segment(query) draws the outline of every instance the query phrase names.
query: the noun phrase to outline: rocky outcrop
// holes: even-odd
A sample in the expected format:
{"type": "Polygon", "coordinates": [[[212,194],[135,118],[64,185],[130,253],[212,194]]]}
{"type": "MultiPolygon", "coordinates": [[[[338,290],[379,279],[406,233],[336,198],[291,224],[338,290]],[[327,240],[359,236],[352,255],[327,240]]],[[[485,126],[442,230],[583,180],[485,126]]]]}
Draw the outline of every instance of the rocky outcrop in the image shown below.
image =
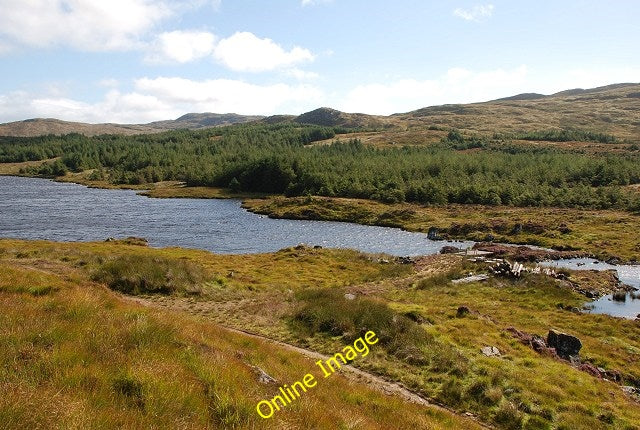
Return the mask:
{"type": "Polygon", "coordinates": [[[464,251],[463,250],[459,248],[454,246],[446,245],[441,248],[439,252],[441,254],[452,254],[460,252],[464,251]]]}
{"type": "Polygon", "coordinates": [[[547,346],[555,349],[559,357],[566,359],[570,359],[573,357],[578,356],[579,352],[582,347],[582,343],[577,337],[564,333],[553,330],[550,330],[547,336],[547,346]]]}
{"type": "Polygon", "coordinates": [[[578,251],[561,251],[549,250],[538,248],[533,248],[526,246],[516,246],[512,245],[496,244],[488,242],[479,242],[474,245],[473,249],[490,252],[497,256],[510,259],[521,262],[524,261],[533,262],[537,262],[545,260],[553,260],[569,258],[589,257],[590,255],[586,253],[578,251]]]}

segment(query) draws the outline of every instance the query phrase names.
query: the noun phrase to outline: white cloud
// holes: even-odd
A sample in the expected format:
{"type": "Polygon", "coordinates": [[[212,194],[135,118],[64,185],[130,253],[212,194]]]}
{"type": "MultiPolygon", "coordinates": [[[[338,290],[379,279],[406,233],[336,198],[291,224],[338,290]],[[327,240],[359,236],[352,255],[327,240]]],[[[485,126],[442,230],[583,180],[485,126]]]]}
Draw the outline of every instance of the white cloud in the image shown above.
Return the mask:
{"type": "Polygon", "coordinates": [[[270,39],[266,38],[262,39],[249,32],[238,32],[227,38],[220,40],[214,51],[215,58],[227,67],[235,71],[250,72],[256,72],[267,71],[291,66],[303,62],[312,61],[315,57],[309,50],[295,46],[289,51],[284,50],[282,47],[270,39]]]}
{"type": "Polygon", "coordinates": [[[241,81],[220,79],[199,81],[173,77],[143,78],[135,81],[133,91],[124,93],[116,89],[109,89],[100,102],[88,103],[55,93],[42,96],[22,91],[0,95],[0,122],[5,122],[37,117],[51,117],[64,120],[94,123],[110,122],[123,123],[143,123],[174,118],[189,112],[204,112],[252,114],[301,113],[322,105],[325,96],[318,88],[307,85],[274,84],[265,86],[252,84],[241,81]]]}
{"type": "Polygon", "coordinates": [[[286,112],[293,104],[298,105],[313,106],[321,100],[323,96],[321,91],[313,86],[299,85],[276,84],[263,86],[251,84],[237,80],[219,79],[200,81],[196,81],[180,78],[169,78],[162,77],[153,79],[145,78],[137,80],[135,84],[137,90],[143,93],[152,95],[172,105],[190,105],[189,111],[203,112],[205,111],[222,113],[227,112],[271,114],[286,112]]]}
{"type": "Polygon", "coordinates": [[[486,5],[477,5],[470,9],[456,8],[453,12],[454,15],[468,21],[481,21],[482,19],[491,17],[493,13],[494,7],[491,3],[486,5]]]}
{"type": "Polygon", "coordinates": [[[338,109],[350,112],[363,112],[375,114],[387,114],[403,112],[427,106],[449,103],[464,103],[484,101],[531,90],[527,86],[527,66],[521,66],[512,70],[506,70],[500,69],[482,72],[475,72],[461,68],[450,69],[446,74],[436,79],[428,80],[405,79],[381,84],[368,84],[358,86],[349,92],[343,101],[338,105],[338,109]]]}
{"type": "Polygon", "coordinates": [[[204,31],[173,31],[160,34],[153,46],[152,51],[145,59],[150,62],[170,62],[187,63],[210,55],[214,52],[216,38],[214,34],[204,31]]]}
{"type": "Polygon", "coordinates": [[[319,78],[319,74],[315,72],[308,71],[295,68],[284,71],[286,72],[285,73],[285,74],[290,77],[294,78],[298,80],[313,80],[319,78]]]}
{"type": "Polygon", "coordinates": [[[201,5],[200,0],[78,0],[0,0],[0,43],[36,47],[46,47],[62,45],[85,51],[100,51],[127,50],[139,48],[142,44],[141,40],[163,20],[169,17],[201,5]]]}

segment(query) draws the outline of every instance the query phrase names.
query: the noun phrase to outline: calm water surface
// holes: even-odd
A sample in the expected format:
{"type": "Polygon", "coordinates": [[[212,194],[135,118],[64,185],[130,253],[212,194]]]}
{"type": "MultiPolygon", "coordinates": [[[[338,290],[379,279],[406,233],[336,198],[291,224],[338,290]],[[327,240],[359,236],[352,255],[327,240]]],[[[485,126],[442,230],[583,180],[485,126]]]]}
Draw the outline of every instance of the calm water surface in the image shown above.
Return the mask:
{"type": "MultiPolygon", "coordinates": [[[[586,258],[553,261],[543,263],[545,266],[567,268],[577,270],[608,270],[612,269],[618,271],[618,276],[621,282],[640,289],[640,266],[634,265],[611,265],[597,260],[586,258]]],[[[640,299],[636,299],[634,294],[628,293],[624,302],[616,301],[612,300],[612,295],[607,295],[587,304],[586,312],[601,314],[606,314],[619,317],[634,319],[640,312],[640,299]]]]}
{"type": "MultiPolygon", "coordinates": [[[[0,238],[43,239],[59,241],[97,241],[112,237],[136,236],[145,238],[155,247],[175,246],[204,249],[218,253],[251,253],[270,252],[302,243],[327,247],[352,248],[367,252],[383,252],[395,255],[419,255],[437,253],[446,242],[428,240],[426,234],[406,232],[399,229],[367,226],[345,223],[316,221],[278,220],[250,213],[240,207],[240,201],[205,199],[154,199],[136,195],[136,191],[91,189],[77,184],[59,183],[43,179],[0,176],[0,238]]],[[[471,246],[473,242],[458,242],[456,246],[464,247],[471,246]]]]}

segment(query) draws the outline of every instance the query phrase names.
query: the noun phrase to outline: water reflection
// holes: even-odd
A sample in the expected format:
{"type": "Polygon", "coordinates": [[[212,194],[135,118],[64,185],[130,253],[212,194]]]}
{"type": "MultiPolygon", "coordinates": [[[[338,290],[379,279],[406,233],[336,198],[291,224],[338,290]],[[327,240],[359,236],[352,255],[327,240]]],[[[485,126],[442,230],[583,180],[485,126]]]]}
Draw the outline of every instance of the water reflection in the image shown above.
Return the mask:
{"type": "MultiPolygon", "coordinates": [[[[447,243],[429,240],[426,234],[408,232],[392,228],[365,226],[349,223],[289,220],[276,220],[250,213],[240,207],[240,202],[236,200],[180,199],[153,199],[136,195],[135,191],[91,189],[76,184],[58,183],[43,179],[12,177],[0,177],[0,237],[65,241],[92,241],[115,237],[137,236],[147,238],[152,246],[175,246],[204,249],[219,253],[252,253],[269,252],[303,243],[328,247],[351,248],[369,252],[384,252],[395,255],[420,255],[436,253],[447,243]]],[[[453,244],[462,247],[470,246],[473,242],[461,242],[453,244]]]]}

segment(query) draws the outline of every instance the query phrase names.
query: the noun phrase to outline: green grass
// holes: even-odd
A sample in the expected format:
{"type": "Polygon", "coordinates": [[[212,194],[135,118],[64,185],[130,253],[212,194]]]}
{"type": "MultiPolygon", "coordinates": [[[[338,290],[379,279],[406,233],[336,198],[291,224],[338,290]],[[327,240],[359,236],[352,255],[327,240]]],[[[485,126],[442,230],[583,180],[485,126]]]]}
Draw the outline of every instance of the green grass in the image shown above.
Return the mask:
{"type": "Polygon", "coordinates": [[[273,397],[278,386],[259,383],[252,366],[258,366],[281,383],[289,382],[315,368],[313,361],[275,345],[224,330],[212,323],[185,313],[144,307],[125,299],[89,278],[92,272],[110,259],[133,255],[150,258],[144,264],[181,267],[181,257],[189,256],[190,260],[208,260],[209,270],[221,263],[217,259],[236,262],[238,268],[242,267],[243,256],[223,257],[192,250],[159,250],[120,243],[56,243],[0,240],[0,370],[0,421],[2,429],[65,429],[69,428],[106,429],[186,428],[211,429],[371,428],[380,429],[476,427],[470,421],[440,410],[410,404],[337,374],[328,383],[320,384],[302,400],[268,421],[259,417],[254,408],[259,400],[273,397]],[[47,290],[47,294],[32,294],[28,289],[47,290]]]}
{"type": "Polygon", "coordinates": [[[428,337],[418,324],[407,317],[391,310],[384,302],[361,297],[357,297],[351,300],[347,299],[342,291],[331,289],[311,289],[302,291],[298,295],[298,299],[304,303],[300,309],[296,312],[292,320],[294,329],[298,329],[303,337],[313,336],[318,333],[322,333],[332,336],[340,336],[349,344],[369,331],[374,331],[380,340],[380,344],[392,355],[417,363],[423,361],[422,353],[420,349],[426,342],[428,337]]]}
{"type": "Polygon", "coordinates": [[[101,264],[98,270],[93,274],[92,279],[106,284],[112,289],[129,294],[159,293],[164,294],[178,293],[185,294],[198,294],[201,290],[201,285],[204,280],[204,274],[201,267],[189,262],[181,260],[174,260],[167,258],[142,255],[126,255],[114,258],[101,264]]]}
{"type": "Polygon", "coordinates": [[[431,206],[404,203],[396,204],[386,204],[369,200],[314,197],[273,198],[246,200],[243,205],[248,210],[275,218],[308,219],[355,222],[361,224],[399,227],[411,231],[428,232],[431,227],[439,228],[440,235],[455,239],[482,241],[490,236],[497,242],[535,245],[560,249],[578,250],[593,254],[602,259],[616,257],[623,261],[640,261],[640,243],[628,232],[640,229],[640,215],[622,211],[549,208],[522,208],[499,206],[461,205],[431,206]]]}
{"type": "MultiPolygon", "coordinates": [[[[292,367],[295,356],[277,354],[243,338],[223,335],[210,322],[218,322],[332,355],[368,328],[380,333],[381,343],[354,365],[394,380],[461,413],[468,410],[500,428],[632,428],[640,419],[640,408],[616,383],[600,380],[559,360],[540,355],[511,336],[506,327],[544,336],[552,328],[578,336],[583,343],[582,360],[621,373],[625,385],[640,382],[640,343],[635,322],[599,315],[577,314],[564,309],[581,306],[586,299],[573,291],[567,282],[531,275],[515,281],[500,277],[483,283],[453,284],[448,280],[485,269],[451,255],[433,256],[421,263],[419,273],[411,265],[383,264],[380,257],[348,251],[297,247],[270,254],[229,256],[184,249],[152,249],[123,242],[71,244],[1,240],[0,263],[4,276],[0,282],[0,320],[4,375],[11,375],[12,384],[28,384],[32,391],[12,396],[9,406],[29,396],[49,396],[62,389],[71,398],[86,389],[95,394],[81,396],[98,402],[89,409],[115,404],[96,418],[105,427],[115,426],[109,417],[127,413],[133,427],[143,427],[155,419],[176,420],[190,408],[198,411],[194,426],[247,428],[261,423],[252,421],[252,402],[270,391],[253,385],[252,395],[239,388],[254,375],[243,363],[259,366],[280,381],[290,381],[309,371],[309,361],[292,367]],[[146,309],[117,300],[111,291],[88,279],[108,262],[131,256],[148,257],[149,264],[190,264],[201,266],[204,282],[200,294],[146,294],[142,298],[168,311],[146,309]],[[486,357],[479,352],[485,345],[499,348],[501,357],[486,357]],[[470,314],[457,316],[458,306],[470,307],[470,314]],[[28,289],[51,288],[46,294],[34,295],[28,289]],[[232,366],[222,379],[218,370],[232,366]],[[345,299],[345,293],[356,295],[354,300],[345,299]],[[186,387],[180,381],[198,381],[186,387]],[[178,404],[169,401],[169,391],[178,404]]],[[[378,417],[392,429],[395,421],[370,405],[369,395],[341,389],[309,406],[317,414],[328,404],[347,404],[365,414],[363,428],[376,428],[369,420],[378,417]]],[[[288,426],[335,428],[334,421],[304,421],[310,409],[296,411],[288,426]]],[[[31,424],[23,411],[4,405],[5,414],[31,424]]],[[[334,407],[332,419],[349,427],[350,415],[334,407]]],[[[573,282],[591,282],[571,274],[573,282]]]]}

